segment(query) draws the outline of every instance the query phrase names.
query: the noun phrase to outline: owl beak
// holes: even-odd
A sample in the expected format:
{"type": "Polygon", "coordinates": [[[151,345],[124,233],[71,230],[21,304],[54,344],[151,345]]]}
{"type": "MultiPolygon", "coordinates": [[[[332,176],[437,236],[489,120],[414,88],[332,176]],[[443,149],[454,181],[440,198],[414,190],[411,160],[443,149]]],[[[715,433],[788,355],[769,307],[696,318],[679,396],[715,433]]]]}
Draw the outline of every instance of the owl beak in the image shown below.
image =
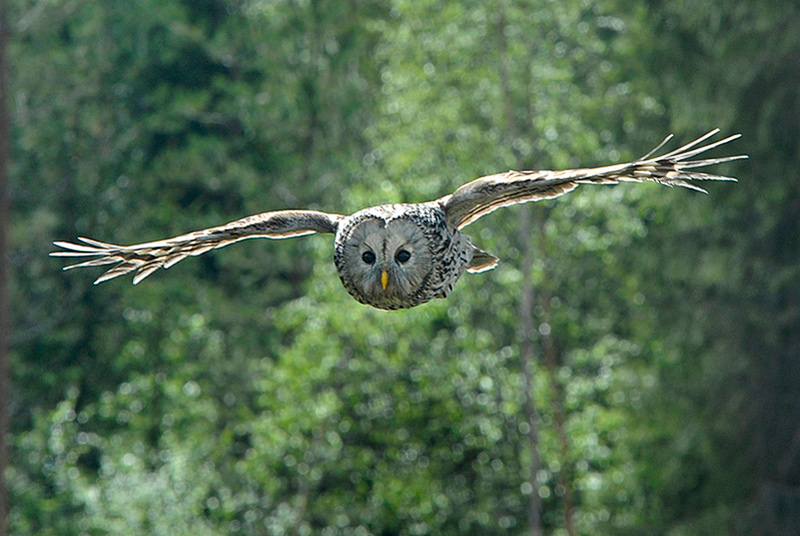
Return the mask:
{"type": "Polygon", "coordinates": [[[387,271],[383,270],[381,274],[381,284],[383,289],[386,290],[386,289],[388,282],[388,275],[387,271]]]}

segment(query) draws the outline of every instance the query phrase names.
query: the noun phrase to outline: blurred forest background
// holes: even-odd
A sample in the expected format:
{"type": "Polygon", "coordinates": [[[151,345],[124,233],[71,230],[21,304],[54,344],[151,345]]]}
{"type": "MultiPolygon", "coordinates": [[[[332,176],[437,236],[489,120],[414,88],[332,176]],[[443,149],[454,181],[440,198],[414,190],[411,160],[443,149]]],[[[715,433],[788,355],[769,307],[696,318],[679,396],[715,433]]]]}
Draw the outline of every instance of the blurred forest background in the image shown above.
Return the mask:
{"type": "Polygon", "coordinates": [[[800,519],[800,4],[795,0],[388,0],[128,0],[10,0],[11,226],[11,466],[7,472],[13,535],[458,535],[467,534],[640,535],[797,535],[800,519]],[[463,278],[450,297],[409,311],[382,312],[357,304],[343,289],[333,268],[331,236],[240,243],[158,273],[134,289],[126,278],[92,287],[97,271],[62,272],[63,260],[48,257],[52,241],[85,236],[123,244],[159,239],[269,210],[306,207],[344,213],[377,203],[431,200],[478,176],[511,168],[539,169],[611,164],[643,154],[671,132],[683,143],[715,127],[745,136],[717,154],[749,153],[750,160],[716,168],[741,182],[710,184],[710,196],[651,185],[585,186],[561,199],[499,211],[468,228],[476,244],[502,258],[496,271],[463,278]]]}

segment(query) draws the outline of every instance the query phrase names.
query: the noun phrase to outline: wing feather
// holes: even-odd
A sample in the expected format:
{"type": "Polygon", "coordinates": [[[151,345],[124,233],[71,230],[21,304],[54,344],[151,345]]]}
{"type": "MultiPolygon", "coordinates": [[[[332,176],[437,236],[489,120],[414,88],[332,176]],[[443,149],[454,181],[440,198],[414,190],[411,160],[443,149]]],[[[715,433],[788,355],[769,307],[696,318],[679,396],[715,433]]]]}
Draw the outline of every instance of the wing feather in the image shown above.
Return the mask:
{"type": "Polygon", "coordinates": [[[198,256],[208,251],[250,238],[262,238],[281,239],[302,236],[315,233],[335,233],[343,216],[310,210],[288,210],[264,213],[244,218],[221,226],[193,232],[168,239],[128,246],[117,245],[82,237],[77,238],[82,244],[60,241],[53,243],[62,250],[52,252],[50,256],[78,258],[95,257],[66,267],[68,269],[109,265],[115,264],[96,280],[95,284],[135,271],[133,283],[137,284],[160,268],[168,268],[189,256],[198,256]]]}
{"type": "Polygon", "coordinates": [[[714,129],[701,137],[661,156],[654,156],[673,136],[668,136],[654,149],[635,161],[596,168],[575,169],[560,171],[511,171],[479,178],[460,187],[451,194],[438,200],[445,212],[449,223],[460,229],[481,217],[505,206],[557,197],[572,191],[580,184],[616,184],[620,182],[654,182],[667,186],[677,186],[705,193],[704,189],[690,181],[737,181],[733,177],[690,171],[691,169],[744,159],[747,155],[741,155],[695,160],[689,159],[741,137],[736,134],[706,145],[700,145],[706,140],[718,133],[720,129],[714,129]]]}

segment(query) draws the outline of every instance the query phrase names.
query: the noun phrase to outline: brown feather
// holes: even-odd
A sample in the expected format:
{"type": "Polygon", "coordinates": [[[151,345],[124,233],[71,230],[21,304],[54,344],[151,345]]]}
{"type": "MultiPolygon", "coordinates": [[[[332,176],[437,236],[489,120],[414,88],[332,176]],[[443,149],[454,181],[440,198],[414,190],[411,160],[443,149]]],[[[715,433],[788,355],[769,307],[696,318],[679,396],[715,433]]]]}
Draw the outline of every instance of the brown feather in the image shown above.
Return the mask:
{"type": "Polygon", "coordinates": [[[452,194],[438,200],[447,214],[448,222],[459,229],[499,208],[515,204],[554,198],[570,192],[579,184],[616,184],[620,182],[654,182],[667,186],[677,186],[705,193],[704,189],[690,181],[736,181],[732,177],[689,171],[691,169],[748,158],[742,155],[696,160],[688,159],[738,138],[739,134],[730,136],[716,142],[696,147],[720,130],[716,129],[677,149],[660,156],[652,156],[671,139],[671,135],[655,148],[639,159],[632,162],[601,167],[555,171],[513,171],[479,178],[460,187],[452,194]]]}
{"type": "Polygon", "coordinates": [[[250,238],[288,238],[317,233],[335,233],[342,216],[309,210],[291,210],[265,213],[247,217],[221,226],[194,232],[164,240],[128,246],[117,245],[82,237],[77,239],[84,244],[59,241],[53,243],[64,250],[49,254],[56,257],[97,257],[63,268],[68,269],[116,264],[97,279],[96,284],[136,271],[133,283],[137,284],[160,268],[168,268],[187,257],[200,255],[208,251],[250,238]]]}

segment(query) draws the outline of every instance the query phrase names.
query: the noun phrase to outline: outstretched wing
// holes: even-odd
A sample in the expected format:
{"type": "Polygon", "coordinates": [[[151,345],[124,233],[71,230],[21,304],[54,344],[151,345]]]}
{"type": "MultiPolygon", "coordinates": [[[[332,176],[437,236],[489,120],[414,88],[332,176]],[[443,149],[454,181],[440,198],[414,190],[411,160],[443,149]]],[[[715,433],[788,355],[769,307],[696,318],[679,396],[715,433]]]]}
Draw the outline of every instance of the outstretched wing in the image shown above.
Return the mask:
{"type": "Polygon", "coordinates": [[[95,257],[89,260],[65,267],[64,269],[108,265],[115,265],[96,280],[95,284],[132,272],[136,272],[132,282],[136,284],[161,267],[168,268],[189,256],[198,256],[212,249],[219,248],[245,239],[256,238],[282,239],[317,233],[335,233],[339,222],[344,216],[308,210],[289,210],[263,213],[244,218],[221,226],[193,232],[164,240],[129,246],[116,245],[85,238],[78,238],[83,244],[57,241],[53,243],[64,250],[50,253],[53,257],[95,257]]]}
{"type": "Polygon", "coordinates": [[[515,204],[557,197],[573,190],[580,184],[616,184],[622,181],[644,182],[651,181],[670,186],[679,186],[706,193],[703,189],[688,181],[714,180],[735,181],[735,178],[692,171],[695,168],[747,158],[743,155],[694,160],[689,160],[699,154],[739,138],[739,134],[705,145],[697,146],[720,131],[716,129],[677,149],[660,156],[652,156],[671,139],[671,134],[655,148],[644,156],[632,162],[596,168],[575,169],[560,171],[511,171],[479,178],[460,187],[451,194],[438,200],[444,209],[449,223],[460,229],[481,217],[499,208],[515,204]]]}

